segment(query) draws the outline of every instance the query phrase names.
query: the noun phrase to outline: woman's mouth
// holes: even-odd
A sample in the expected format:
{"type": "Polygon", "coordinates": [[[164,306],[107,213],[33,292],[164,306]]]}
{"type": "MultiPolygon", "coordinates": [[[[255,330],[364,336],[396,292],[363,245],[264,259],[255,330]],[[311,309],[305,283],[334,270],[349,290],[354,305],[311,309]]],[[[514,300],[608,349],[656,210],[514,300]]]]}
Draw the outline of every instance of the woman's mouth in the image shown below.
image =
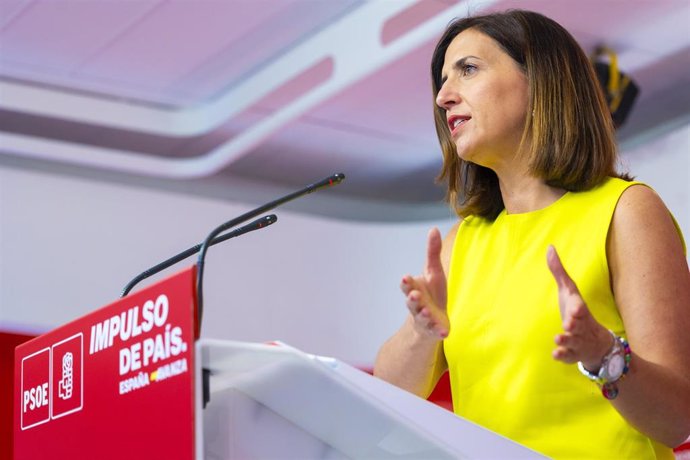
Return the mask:
{"type": "Polygon", "coordinates": [[[452,135],[454,135],[464,123],[465,123],[472,118],[466,115],[454,115],[448,118],[448,125],[452,135]]]}

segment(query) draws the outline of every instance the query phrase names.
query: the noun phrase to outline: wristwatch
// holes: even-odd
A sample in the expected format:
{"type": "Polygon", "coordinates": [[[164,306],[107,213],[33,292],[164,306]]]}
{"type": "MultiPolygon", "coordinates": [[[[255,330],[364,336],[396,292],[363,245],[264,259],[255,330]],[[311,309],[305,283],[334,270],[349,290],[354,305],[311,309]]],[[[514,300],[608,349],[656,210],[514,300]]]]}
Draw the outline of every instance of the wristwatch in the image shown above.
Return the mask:
{"type": "Polygon", "coordinates": [[[603,395],[608,399],[614,399],[618,393],[618,389],[616,383],[620,380],[628,373],[631,356],[631,352],[628,343],[624,338],[616,336],[612,331],[608,331],[612,334],[613,342],[612,347],[603,359],[600,368],[597,373],[593,373],[586,369],[582,362],[578,362],[578,367],[581,373],[596,383],[601,387],[603,395]]]}
{"type": "Polygon", "coordinates": [[[614,382],[618,380],[622,377],[625,366],[624,349],[616,338],[614,338],[614,344],[608,354],[604,357],[598,373],[598,378],[601,383],[614,382]]]}

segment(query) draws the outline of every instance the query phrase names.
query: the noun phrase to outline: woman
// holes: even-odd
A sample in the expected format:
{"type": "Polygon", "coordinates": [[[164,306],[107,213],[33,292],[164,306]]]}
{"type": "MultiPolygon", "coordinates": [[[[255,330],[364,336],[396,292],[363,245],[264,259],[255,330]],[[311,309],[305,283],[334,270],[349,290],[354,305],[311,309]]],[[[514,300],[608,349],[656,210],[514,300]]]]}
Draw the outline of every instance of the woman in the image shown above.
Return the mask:
{"type": "Polygon", "coordinates": [[[401,329],[383,345],[375,363],[375,375],[426,398],[444,371],[449,369],[455,412],[546,455],[558,458],[673,458],[672,449],[690,435],[690,279],[681,232],[658,196],[649,188],[616,173],[617,156],[611,118],[588,59],[568,32],[547,17],[524,10],[456,20],[449,26],[437,46],[431,61],[437,130],[445,159],[441,178],[448,181],[448,197],[461,219],[443,240],[436,228],[429,233],[426,268],[421,276],[404,276],[401,285],[410,314],[401,329]]]}

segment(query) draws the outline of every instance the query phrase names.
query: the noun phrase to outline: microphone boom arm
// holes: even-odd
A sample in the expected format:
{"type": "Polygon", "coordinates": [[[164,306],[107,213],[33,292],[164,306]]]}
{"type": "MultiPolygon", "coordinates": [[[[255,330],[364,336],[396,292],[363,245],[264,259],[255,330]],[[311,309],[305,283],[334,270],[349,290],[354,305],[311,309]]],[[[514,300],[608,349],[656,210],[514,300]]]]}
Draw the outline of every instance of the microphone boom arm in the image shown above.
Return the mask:
{"type": "Polygon", "coordinates": [[[341,173],[337,173],[302,189],[270,202],[216,227],[206,238],[202,244],[199,253],[197,264],[197,290],[198,322],[197,334],[200,336],[203,313],[203,278],[204,264],[206,253],[213,239],[222,232],[258,215],[273,209],[278,206],[307,194],[309,194],[322,188],[339,184],[345,179],[345,175],[341,173]]]}
{"type": "MultiPolygon", "coordinates": [[[[122,298],[129,294],[135,285],[147,278],[197,253],[201,248],[203,244],[198,244],[152,267],[141,273],[131,280],[123,289],[120,297],[122,298]]],[[[277,217],[274,213],[256,220],[240,228],[221,236],[215,238],[210,242],[209,246],[214,245],[240,235],[269,226],[277,221],[277,217]]]]}

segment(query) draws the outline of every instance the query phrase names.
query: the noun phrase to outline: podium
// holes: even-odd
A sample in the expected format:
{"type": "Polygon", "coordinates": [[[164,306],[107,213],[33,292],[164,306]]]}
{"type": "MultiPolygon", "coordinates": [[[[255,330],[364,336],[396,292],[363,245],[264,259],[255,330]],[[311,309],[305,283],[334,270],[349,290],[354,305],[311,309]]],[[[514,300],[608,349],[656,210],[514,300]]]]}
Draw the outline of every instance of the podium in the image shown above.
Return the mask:
{"type": "MultiPolygon", "coordinates": [[[[526,459],[545,458],[532,451],[461,418],[446,410],[335,359],[310,355],[282,344],[273,345],[207,340],[203,339],[197,343],[197,355],[200,359],[197,379],[202,367],[211,370],[210,401],[201,417],[197,417],[197,432],[201,434],[197,452],[198,458],[215,459],[237,458],[410,459],[480,459],[495,458],[526,459]]],[[[202,401],[197,397],[197,412],[202,401]]]]}
{"type": "Polygon", "coordinates": [[[15,459],[52,458],[147,459],[372,459],[543,458],[539,454],[337,360],[308,354],[282,343],[261,344],[201,339],[195,333],[194,271],[192,267],[17,347],[15,352],[14,429],[15,459]]]}

